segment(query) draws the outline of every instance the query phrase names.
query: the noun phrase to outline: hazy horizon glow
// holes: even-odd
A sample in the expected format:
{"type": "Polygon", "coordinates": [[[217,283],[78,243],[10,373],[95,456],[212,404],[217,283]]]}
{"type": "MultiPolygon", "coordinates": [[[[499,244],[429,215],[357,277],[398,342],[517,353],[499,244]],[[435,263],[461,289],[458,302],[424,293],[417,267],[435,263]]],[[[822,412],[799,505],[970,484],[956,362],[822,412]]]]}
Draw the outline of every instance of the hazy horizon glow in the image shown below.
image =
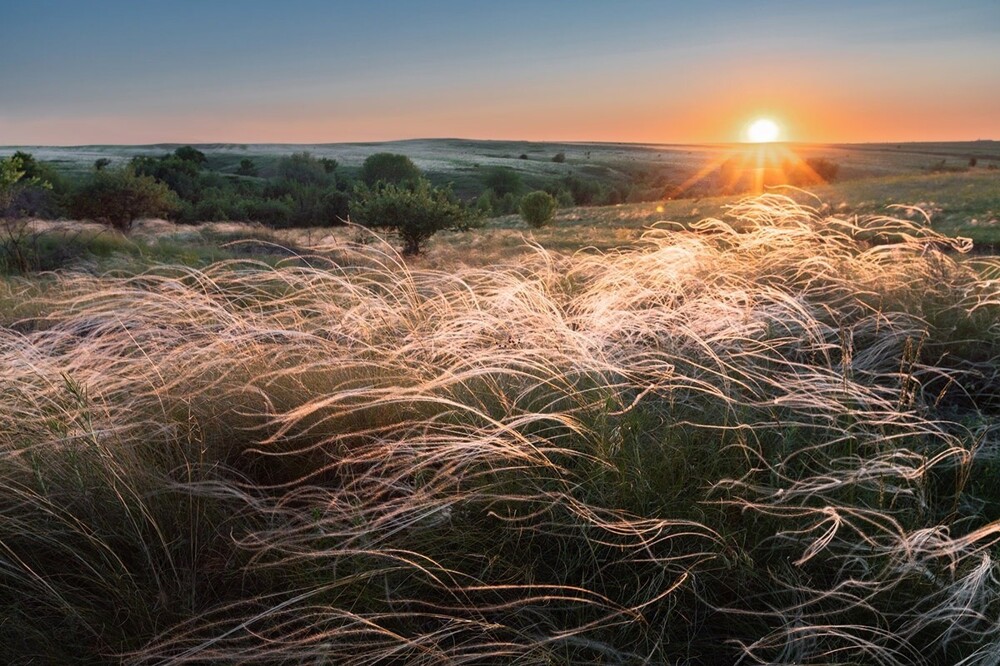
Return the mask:
{"type": "Polygon", "coordinates": [[[395,0],[379,2],[133,2],[44,0],[28,3],[0,0],[6,31],[0,46],[0,145],[139,143],[312,143],[446,137],[564,141],[691,143],[742,141],[749,121],[769,117],[781,127],[781,140],[808,142],[922,141],[1000,139],[1000,1],[982,0],[955,3],[891,0],[814,5],[792,1],[672,3],[636,0],[627,4],[585,0],[478,4],[441,0],[413,4],[395,0]]]}

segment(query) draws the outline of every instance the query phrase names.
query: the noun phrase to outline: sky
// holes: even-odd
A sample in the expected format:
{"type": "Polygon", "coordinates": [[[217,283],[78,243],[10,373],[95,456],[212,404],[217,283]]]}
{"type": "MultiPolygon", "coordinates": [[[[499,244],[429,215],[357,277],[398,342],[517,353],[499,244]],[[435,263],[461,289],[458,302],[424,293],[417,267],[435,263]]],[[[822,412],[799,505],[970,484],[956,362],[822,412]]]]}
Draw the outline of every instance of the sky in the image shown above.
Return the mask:
{"type": "Polygon", "coordinates": [[[880,142],[1000,139],[1000,0],[737,1],[595,0],[258,1],[254,0],[0,0],[0,145],[55,145],[176,143],[318,143],[440,137],[566,141],[611,141],[653,143],[715,143],[743,140],[746,126],[756,117],[768,116],[780,124],[783,140],[807,142],[880,142]]]}

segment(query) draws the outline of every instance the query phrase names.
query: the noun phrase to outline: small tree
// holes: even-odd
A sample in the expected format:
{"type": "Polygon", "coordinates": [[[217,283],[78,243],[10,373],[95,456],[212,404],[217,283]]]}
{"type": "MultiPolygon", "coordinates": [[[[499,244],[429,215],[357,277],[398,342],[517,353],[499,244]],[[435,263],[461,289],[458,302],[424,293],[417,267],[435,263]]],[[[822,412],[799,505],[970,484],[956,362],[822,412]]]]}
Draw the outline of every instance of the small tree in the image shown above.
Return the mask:
{"type": "Polygon", "coordinates": [[[0,161],[0,213],[4,212],[10,204],[14,197],[15,191],[15,187],[25,176],[25,172],[22,159],[16,153],[15,155],[0,161]]]}
{"type": "Polygon", "coordinates": [[[483,180],[486,187],[493,190],[499,198],[509,193],[516,194],[522,188],[522,182],[521,175],[512,169],[504,167],[496,167],[488,171],[485,175],[483,180]]]}
{"type": "Polygon", "coordinates": [[[553,219],[557,206],[556,200],[549,193],[542,191],[534,191],[524,196],[521,201],[519,209],[522,217],[530,226],[537,228],[545,226],[553,219]]]}
{"type": "Polygon", "coordinates": [[[168,214],[176,208],[176,199],[169,187],[150,176],[137,175],[132,168],[115,170],[106,169],[96,172],[91,179],[78,190],[72,200],[71,209],[73,215],[82,219],[90,219],[104,223],[124,233],[129,233],[136,218],[168,214]]]}
{"type": "Polygon", "coordinates": [[[20,196],[30,189],[51,189],[51,183],[38,175],[37,164],[31,155],[19,151],[10,157],[0,161],[0,217],[17,216],[25,212],[18,203],[20,196]]]}
{"type": "Polygon", "coordinates": [[[236,171],[236,175],[252,177],[257,176],[258,170],[253,160],[249,158],[242,158],[236,171]]]}
{"type": "Polygon", "coordinates": [[[405,155],[389,153],[377,153],[368,157],[363,163],[360,175],[362,181],[371,188],[381,182],[387,183],[398,184],[418,181],[422,174],[418,167],[405,155]]]}
{"type": "Polygon", "coordinates": [[[174,156],[184,161],[191,162],[200,166],[201,165],[207,162],[207,156],[201,151],[196,149],[191,146],[178,147],[174,152],[174,156]]]}
{"type": "Polygon", "coordinates": [[[474,219],[470,212],[456,200],[448,188],[435,188],[425,179],[419,179],[410,186],[387,183],[371,188],[365,185],[357,185],[349,208],[353,219],[365,226],[397,232],[403,243],[403,255],[417,255],[427,240],[436,233],[443,230],[464,230],[472,226],[474,219]]]}
{"type": "Polygon", "coordinates": [[[326,168],[323,162],[315,158],[309,152],[299,152],[283,158],[278,161],[276,168],[279,177],[305,185],[328,185],[334,183],[334,178],[326,168]]]}

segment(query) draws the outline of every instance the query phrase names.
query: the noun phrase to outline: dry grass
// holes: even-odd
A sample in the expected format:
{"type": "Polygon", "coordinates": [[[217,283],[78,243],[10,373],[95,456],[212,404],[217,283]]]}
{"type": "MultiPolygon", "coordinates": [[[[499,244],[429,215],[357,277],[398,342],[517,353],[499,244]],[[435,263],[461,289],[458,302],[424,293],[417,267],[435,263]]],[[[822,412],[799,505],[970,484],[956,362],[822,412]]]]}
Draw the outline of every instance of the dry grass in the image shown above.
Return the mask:
{"type": "Polygon", "coordinates": [[[222,262],[201,270],[165,266],[131,278],[60,273],[30,293],[37,301],[33,321],[0,329],[0,658],[8,662],[247,663],[888,663],[994,663],[999,657],[997,542],[1000,531],[996,417],[1000,403],[1000,264],[958,262],[954,251],[968,248],[909,220],[825,218],[780,196],[747,200],[693,230],[653,229],[634,251],[564,255],[533,248],[507,267],[445,271],[409,267],[383,245],[317,244],[309,263],[222,262]]]}

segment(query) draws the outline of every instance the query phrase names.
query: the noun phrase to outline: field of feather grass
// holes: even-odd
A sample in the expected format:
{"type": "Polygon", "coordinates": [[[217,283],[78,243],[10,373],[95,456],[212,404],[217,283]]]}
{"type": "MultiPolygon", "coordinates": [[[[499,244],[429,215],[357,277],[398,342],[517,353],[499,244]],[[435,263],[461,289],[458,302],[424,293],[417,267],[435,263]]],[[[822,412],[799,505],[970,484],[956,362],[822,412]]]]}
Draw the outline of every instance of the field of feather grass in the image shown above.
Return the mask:
{"type": "Polygon", "coordinates": [[[635,247],[618,251],[564,253],[528,245],[499,266],[437,268],[433,255],[409,266],[383,244],[304,239],[294,253],[269,260],[206,257],[200,268],[166,263],[136,272],[68,271],[0,282],[0,660],[4,663],[515,664],[937,664],[993,664],[1000,660],[1000,259],[966,256],[969,243],[937,234],[918,218],[837,217],[770,195],[737,203],[721,219],[649,229],[635,247]]]}

